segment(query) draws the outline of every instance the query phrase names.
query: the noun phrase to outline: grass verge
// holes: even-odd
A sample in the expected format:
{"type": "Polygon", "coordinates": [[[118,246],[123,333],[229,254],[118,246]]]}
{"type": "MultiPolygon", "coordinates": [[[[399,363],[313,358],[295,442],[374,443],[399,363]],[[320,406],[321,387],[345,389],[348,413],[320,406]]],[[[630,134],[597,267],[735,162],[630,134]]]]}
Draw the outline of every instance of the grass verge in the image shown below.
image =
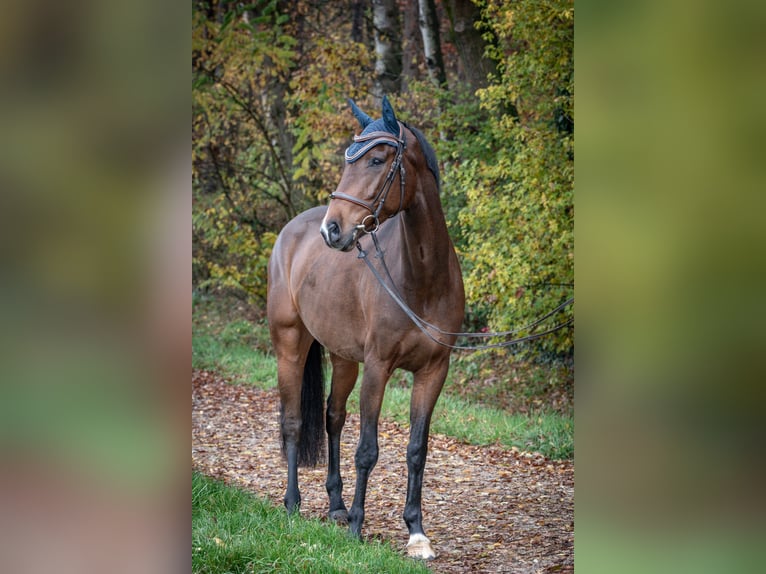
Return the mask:
{"type": "Polygon", "coordinates": [[[421,574],[429,572],[428,568],[401,555],[387,543],[373,540],[363,544],[348,537],[347,531],[332,524],[290,516],[281,508],[275,508],[267,501],[194,472],[192,479],[192,571],[196,574],[297,572],[328,573],[370,573],[389,572],[421,574]]]}

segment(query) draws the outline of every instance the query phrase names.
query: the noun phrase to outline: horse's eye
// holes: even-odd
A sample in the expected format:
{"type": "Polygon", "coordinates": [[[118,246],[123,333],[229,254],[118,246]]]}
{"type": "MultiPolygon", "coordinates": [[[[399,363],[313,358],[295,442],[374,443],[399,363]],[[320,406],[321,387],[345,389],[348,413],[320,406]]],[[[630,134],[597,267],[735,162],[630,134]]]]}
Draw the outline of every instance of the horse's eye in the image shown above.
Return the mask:
{"type": "Polygon", "coordinates": [[[368,161],[368,167],[380,166],[385,162],[381,159],[376,157],[371,157],[368,161]]]}

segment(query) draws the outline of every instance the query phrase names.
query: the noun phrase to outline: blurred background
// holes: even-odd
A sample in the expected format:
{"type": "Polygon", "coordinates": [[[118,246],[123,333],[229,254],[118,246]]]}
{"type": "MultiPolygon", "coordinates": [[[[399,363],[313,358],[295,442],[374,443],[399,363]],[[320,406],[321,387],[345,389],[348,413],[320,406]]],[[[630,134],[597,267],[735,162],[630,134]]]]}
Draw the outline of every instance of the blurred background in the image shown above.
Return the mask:
{"type": "Polygon", "coordinates": [[[765,124],[764,9],[762,3],[664,2],[612,3],[578,3],[576,46],[577,117],[576,211],[578,340],[576,390],[576,568],[585,572],[752,572],[763,559],[764,514],[762,438],[765,389],[759,370],[763,354],[764,280],[764,163],[759,140],[765,124]]]}
{"type": "Polygon", "coordinates": [[[190,187],[188,81],[189,19],[187,6],[153,3],[11,1],[4,4],[0,27],[0,274],[0,509],[0,570],[7,572],[169,572],[189,562],[188,416],[188,363],[190,356],[190,187]]]}

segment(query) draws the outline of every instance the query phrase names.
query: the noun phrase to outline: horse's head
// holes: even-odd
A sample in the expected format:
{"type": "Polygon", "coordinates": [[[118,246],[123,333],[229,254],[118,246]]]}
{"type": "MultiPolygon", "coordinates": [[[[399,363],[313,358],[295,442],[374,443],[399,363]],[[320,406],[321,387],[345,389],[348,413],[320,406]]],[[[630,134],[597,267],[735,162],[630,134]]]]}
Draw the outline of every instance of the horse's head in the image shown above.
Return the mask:
{"type": "Polygon", "coordinates": [[[330,197],[331,201],[321,226],[320,231],[328,246],[343,251],[350,250],[359,236],[377,229],[380,224],[408,206],[411,200],[412,190],[405,177],[406,170],[411,168],[410,161],[404,153],[408,145],[417,145],[413,136],[396,117],[388,99],[384,96],[382,104],[382,118],[374,121],[349,100],[353,112],[363,128],[362,134],[354,137],[354,143],[345,150],[346,165],[337,189],[330,197]]]}

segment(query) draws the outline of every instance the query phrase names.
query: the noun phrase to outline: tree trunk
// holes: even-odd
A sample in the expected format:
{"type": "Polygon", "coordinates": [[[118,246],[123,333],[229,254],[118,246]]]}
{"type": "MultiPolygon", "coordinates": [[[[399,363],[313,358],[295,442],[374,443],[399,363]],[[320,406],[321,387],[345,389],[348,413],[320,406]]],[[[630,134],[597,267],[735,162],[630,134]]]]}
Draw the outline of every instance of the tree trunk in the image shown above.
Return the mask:
{"type": "Polygon", "coordinates": [[[399,93],[401,89],[402,59],[402,46],[399,25],[399,13],[396,0],[373,0],[373,18],[375,49],[376,55],[374,95],[379,99],[388,94],[399,93]]]}
{"type": "Polygon", "coordinates": [[[405,93],[408,89],[407,82],[420,77],[419,64],[422,52],[422,43],[419,31],[419,11],[418,6],[415,2],[404,3],[403,22],[403,53],[402,88],[405,93]]]}
{"type": "Polygon", "coordinates": [[[441,46],[439,32],[439,22],[436,11],[434,0],[419,0],[419,22],[423,43],[425,60],[429,76],[434,83],[441,87],[446,87],[446,75],[441,50],[441,46]]]}
{"type": "Polygon", "coordinates": [[[353,41],[360,43],[363,41],[363,31],[364,13],[363,0],[352,0],[351,4],[352,18],[352,32],[351,36],[353,41]]]}
{"type": "Polygon", "coordinates": [[[449,0],[444,3],[450,23],[450,37],[458,53],[460,65],[460,79],[468,83],[474,90],[488,86],[488,74],[496,72],[496,66],[494,61],[484,56],[486,43],[480,31],[476,29],[475,25],[480,19],[480,9],[470,0],[449,0]]]}

